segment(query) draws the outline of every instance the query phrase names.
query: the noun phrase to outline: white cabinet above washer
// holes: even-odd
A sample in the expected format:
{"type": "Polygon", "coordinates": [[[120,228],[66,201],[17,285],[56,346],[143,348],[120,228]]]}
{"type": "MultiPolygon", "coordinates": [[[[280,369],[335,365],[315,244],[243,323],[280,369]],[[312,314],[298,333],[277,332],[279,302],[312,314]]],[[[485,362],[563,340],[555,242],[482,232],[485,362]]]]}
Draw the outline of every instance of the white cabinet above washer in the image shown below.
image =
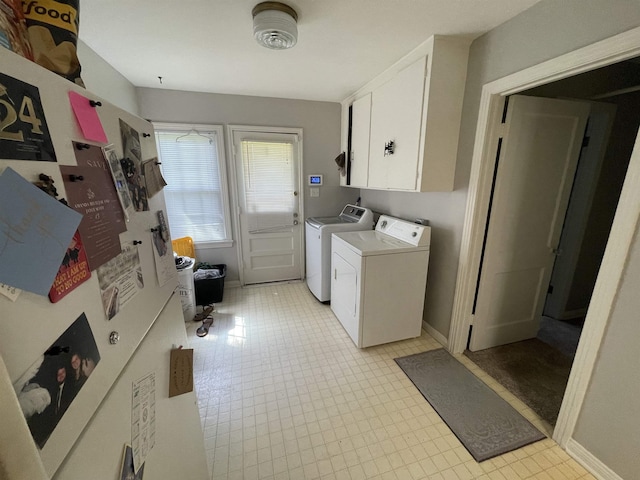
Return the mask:
{"type": "Polygon", "coordinates": [[[352,146],[348,159],[351,176],[342,178],[342,184],[355,187],[420,192],[453,190],[469,45],[466,39],[435,35],[343,102],[343,147],[352,146]],[[367,149],[362,146],[366,141],[362,136],[369,131],[367,160],[363,158],[367,149]],[[371,102],[371,109],[362,108],[362,103],[367,104],[371,102]],[[351,125],[349,125],[349,109],[351,105],[351,125]]]}

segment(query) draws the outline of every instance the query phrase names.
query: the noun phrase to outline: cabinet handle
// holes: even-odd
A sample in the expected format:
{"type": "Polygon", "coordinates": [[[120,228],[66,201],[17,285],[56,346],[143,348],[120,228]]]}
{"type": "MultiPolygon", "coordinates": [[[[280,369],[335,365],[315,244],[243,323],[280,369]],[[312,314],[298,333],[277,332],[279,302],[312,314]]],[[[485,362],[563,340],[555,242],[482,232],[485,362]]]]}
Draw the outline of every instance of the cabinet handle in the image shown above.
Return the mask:
{"type": "Polygon", "coordinates": [[[384,150],[384,156],[388,156],[394,154],[395,143],[392,139],[391,141],[385,143],[384,150]]]}

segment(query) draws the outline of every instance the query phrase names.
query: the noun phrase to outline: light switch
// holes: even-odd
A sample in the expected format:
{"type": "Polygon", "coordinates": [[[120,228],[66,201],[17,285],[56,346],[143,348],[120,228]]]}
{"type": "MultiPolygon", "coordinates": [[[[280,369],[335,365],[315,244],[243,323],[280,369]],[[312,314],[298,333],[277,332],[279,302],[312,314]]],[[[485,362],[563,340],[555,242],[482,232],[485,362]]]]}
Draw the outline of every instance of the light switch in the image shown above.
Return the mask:
{"type": "Polygon", "coordinates": [[[320,189],[318,188],[312,188],[314,187],[310,188],[310,197],[319,197],[320,189]]]}

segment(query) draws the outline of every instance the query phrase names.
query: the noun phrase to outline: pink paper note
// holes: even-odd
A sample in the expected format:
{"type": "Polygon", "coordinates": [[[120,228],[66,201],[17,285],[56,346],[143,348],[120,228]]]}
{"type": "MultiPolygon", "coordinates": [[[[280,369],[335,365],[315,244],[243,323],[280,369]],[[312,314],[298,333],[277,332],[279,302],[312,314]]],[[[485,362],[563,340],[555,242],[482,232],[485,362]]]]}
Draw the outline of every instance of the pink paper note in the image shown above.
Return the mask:
{"type": "Polygon", "coordinates": [[[69,95],[70,102],[79,125],[83,134],[86,139],[103,143],[108,143],[107,138],[98,115],[97,109],[102,107],[91,107],[90,100],[79,94],[70,90],[69,95]]]}

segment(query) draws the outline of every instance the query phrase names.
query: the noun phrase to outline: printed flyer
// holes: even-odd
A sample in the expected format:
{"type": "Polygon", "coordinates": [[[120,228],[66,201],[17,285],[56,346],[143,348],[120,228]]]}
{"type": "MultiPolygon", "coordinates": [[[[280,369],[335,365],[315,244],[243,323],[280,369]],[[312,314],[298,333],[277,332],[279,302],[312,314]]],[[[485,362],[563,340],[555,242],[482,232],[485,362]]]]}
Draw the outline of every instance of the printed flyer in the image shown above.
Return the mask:
{"type": "Polygon", "coordinates": [[[0,113],[0,126],[0,158],[14,160],[57,161],[44,113],[38,88],[7,75],[0,73],[0,113]]]}
{"type": "Polygon", "coordinates": [[[155,428],[156,422],[155,413],[156,377],[154,371],[133,383],[132,400],[132,410],[131,414],[132,428],[131,434],[133,455],[135,470],[137,472],[141,469],[150,451],[155,446],[155,428]]]}
{"type": "Polygon", "coordinates": [[[144,286],[142,271],[139,258],[137,246],[131,245],[127,245],[122,247],[122,252],[117,256],[108,262],[99,267],[96,271],[101,292],[104,310],[108,320],[112,319],[126,303],[136,296],[144,286]]]}
{"type": "Polygon", "coordinates": [[[91,277],[91,273],[87,259],[87,255],[81,240],[80,234],[77,230],[68,248],[49,294],[50,301],[53,303],[57,302],[91,277]]]}

